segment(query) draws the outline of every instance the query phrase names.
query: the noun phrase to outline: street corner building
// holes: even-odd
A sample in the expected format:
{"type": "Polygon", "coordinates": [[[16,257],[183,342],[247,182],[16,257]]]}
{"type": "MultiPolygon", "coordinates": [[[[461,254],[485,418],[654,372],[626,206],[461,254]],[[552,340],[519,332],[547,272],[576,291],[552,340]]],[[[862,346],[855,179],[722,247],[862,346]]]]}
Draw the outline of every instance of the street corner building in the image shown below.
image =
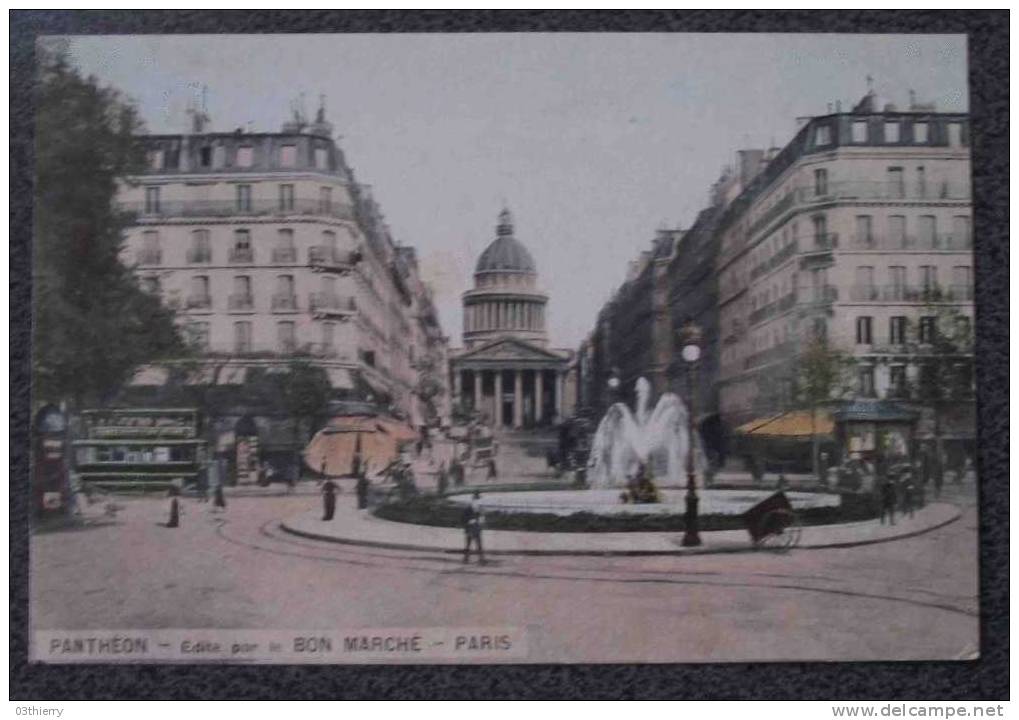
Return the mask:
{"type": "MultiPolygon", "coordinates": [[[[175,310],[188,337],[200,348],[202,366],[188,382],[241,387],[252,371],[273,371],[298,358],[325,371],[336,400],[367,401],[415,424],[431,420],[430,413],[448,417],[449,402],[445,371],[447,346],[430,289],[421,278],[415,249],[394,240],[369,189],[358,182],[334,139],[323,102],[312,122],[297,111],[278,133],[210,132],[206,115],[193,109],[191,133],[175,135],[149,135],[141,138],[147,151],[148,171],[124,181],[119,195],[120,207],[134,219],[123,248],[123,260],[134,269],[142,285],[175,310]],[[428,410],[416,392],[424,367],[434,368],[440,385],[434,400],[437,411],[428,410]]],[[[131,384],[137,396],[156,395],[173,368],[148,366],[138,372],[131,384]]]]}
{"type": "Polygon", "coordinates": [[[531,428],[559,422],[570,414],[575,404],[575,355],[571,350],[550,348],[546,325],[547,295],[539,288],[537,267],[528,249],[516,238],[511,213],[505,208],[499,215],[495,238],[479,256],[474,273],[474,286],[463,294],[463,347],[449,352],[454,405],[475,415],[492,428],[531,428]]]}
{"type": "Polygon", "coordinates": [[[741,441],[761,439],[752,452],[778,458],[785,444],[801,442],[820,432],[858,458],[876,450],[873,431],[869,440],[837,424],[851,416],[858,428],[879,426],[890,417],[915,416],[914,438],[922,447],[943,442],[947,465],[962,467],[975,450],[975,417],[971,343],[938,358],[938,337],[972,337],[973,299],[969,118],[965,113],[942,112],[910,95],[908,108],[901,109],[871,89],[850,111],[829,107],[828,114],[799,119],[800,129],[785,147],[740,150],[709,191],[709,204],[687,229],[660,230],[651,248],[631,263],[625,282],[603,308],[578,353],[580,403],[601,413],[613,399],[608,379],[617,376],[621,391],[631,392],[635,379],[646,373],[656,393],[664,392],[680,373],[674,339],[685,321],[693,320],[704,329],[697,418],[708,451],[720,465],[741,441]],[[849,414],[830,404],[815,419],[795,398],[797,361],[815,339],[848,354],[853,363],[849,414]],[[926,371],[942,360],[958,371],[934,400],[916,396],[926,371]]]}

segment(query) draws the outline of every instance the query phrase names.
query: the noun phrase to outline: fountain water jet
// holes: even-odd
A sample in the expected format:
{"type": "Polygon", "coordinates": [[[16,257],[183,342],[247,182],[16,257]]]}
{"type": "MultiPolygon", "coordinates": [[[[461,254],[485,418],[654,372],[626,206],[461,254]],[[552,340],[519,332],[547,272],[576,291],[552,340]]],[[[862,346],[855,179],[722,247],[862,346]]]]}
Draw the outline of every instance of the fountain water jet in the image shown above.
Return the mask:
{"type": "MultiPolygon", "coordinates": [[[[674,393],[663,393],[652,413],[649,406],[651,387],[646,378],[642,377],[636,381],[636,414],[623,403],[618,401],[608,409],[596,430],[589,459],[588,479],[592,488],[624,486],[642,464],[651,471],[656,481],[675,485],[684,482],[687,456],[691,446],[688,428],[688,410],[682,400],[674,393]]],[[[702,440],[695,434],[693,441],[695,467],[701,474],[706,466],[702,440]]]]}

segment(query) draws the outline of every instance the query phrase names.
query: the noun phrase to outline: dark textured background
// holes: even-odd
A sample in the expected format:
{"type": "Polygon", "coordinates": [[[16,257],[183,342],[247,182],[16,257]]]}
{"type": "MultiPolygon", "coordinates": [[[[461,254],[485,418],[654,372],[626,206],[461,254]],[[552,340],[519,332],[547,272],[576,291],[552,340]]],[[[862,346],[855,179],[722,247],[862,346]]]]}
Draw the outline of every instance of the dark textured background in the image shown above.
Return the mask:
{"type": "Polygon", "coordinates": [[[1002,699],[1008,696],[1008,116],[1009,51],[1008,12],[860,11],[847,12],[703,11],[498,11],[422,12],[403,11],[309,12],[104,11],[100,12],[10,11],[11,146],[11,343],[10,650],[12,699],[123,699],[541,698],[1002,699]],[[500,31],[671,31],[730,32],[965,33],[969,34],[977,319],[977,356],[981,499],[981,660],[966,662],[718,664],[714,665],[586,665],[361,667],[337,666],[222,667],[194,666],[60,666],[27,664],[27,520],[30,330],[30,271],[32,196],[32,83],[34,37],[44,34],[344,32],[465,32],[500,31]]]}

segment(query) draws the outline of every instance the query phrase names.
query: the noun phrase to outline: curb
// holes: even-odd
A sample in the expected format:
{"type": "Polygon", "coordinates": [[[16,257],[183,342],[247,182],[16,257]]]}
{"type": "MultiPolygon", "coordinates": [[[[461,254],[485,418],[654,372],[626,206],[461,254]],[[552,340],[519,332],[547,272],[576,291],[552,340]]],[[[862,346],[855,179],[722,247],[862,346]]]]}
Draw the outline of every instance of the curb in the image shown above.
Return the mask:
{"type": "MultiPolygon", "coordinates": [[[[666,550],[553,550],[531,549],[507,550],[486,550],[484,554],[495,556],[558,556],[593,557],[678,556],[767,552],[774,553],[789,552],[784,550],[754,547],[748,540],[747,545],[733,544],[716,547],[704,546],[697,548],[666,550]]],[[[463,553],[462,548],[385,542],[344,538],[291,527],[285,519],[278,524],[284,532],[303,538],[345,545],[404,551],[427,552],[458,555],[463,553]]],[[[951,517],[926,527],[892,536],[837,542],[807,544],[798,546],[793,550],[816,550],[836,548],[850,548],[896,541],[914,537],[937,530],[958,521],[963,514],[960,508],[955,505],[951,517]]],[[[813,526],[818,528],[836,526],[813,526]]]]}

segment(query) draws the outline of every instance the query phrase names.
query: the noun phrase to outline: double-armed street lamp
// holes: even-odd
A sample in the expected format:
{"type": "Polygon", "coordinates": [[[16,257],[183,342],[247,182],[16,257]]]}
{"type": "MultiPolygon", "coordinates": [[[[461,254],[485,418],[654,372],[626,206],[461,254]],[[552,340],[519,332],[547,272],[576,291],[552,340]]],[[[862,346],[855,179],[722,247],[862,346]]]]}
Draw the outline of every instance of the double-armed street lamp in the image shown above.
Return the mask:
{"type": "Polygon", "coordinates": [[[698,528],[698,511],[699,499],[696,491],[695,468],[694,460],[696,431],[695,424],[695,376],[701,355],[702,329],[692,320],[688,320],[681,329],[679,335],[681,355],[686,367],[688,407],[688,448],[686,464],[687,484],[685,515],[684,521],[685,531],[681,546],[688,547],[701,545],[698,528]]]}

